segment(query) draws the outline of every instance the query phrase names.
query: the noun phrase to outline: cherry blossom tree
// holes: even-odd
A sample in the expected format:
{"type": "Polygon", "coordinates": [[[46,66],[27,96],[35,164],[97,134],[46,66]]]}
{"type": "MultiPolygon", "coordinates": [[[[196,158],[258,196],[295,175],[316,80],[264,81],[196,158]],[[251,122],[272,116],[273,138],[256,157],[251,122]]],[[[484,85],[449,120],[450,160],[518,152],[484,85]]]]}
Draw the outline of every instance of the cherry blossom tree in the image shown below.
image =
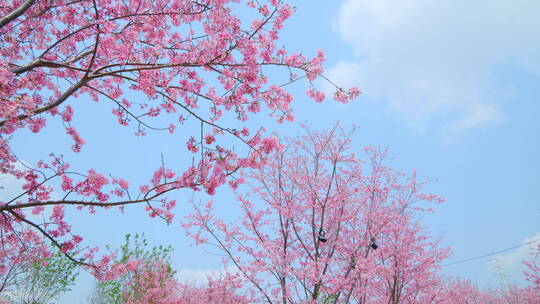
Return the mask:
{"type": "Polygon", "coordinates": [[[273,152],[266,166],[255,169],[243,176],[251,187],[248,191],[238,191],[237,196],[242,212],[242,218],[235,223],[227,223],[215,214],[212,200],[187,217],[184,226],[197,244],[216,246],[227,256],[226,262],[236,266],[260,301],[271,303],[402,303],[408,298],[411,302],[428,288],[434,288],[429,277],[438,270],[437,264],[446,256],[447,250],[438,249],[437,244],[423,232],[415,218],[415,212],[422,210],[421,201],[441,202],[440,197],[422,192],[423,182],[417,181],[415,174],[407,175],[385,166],[387,150],[365,147],[366,161],[359,159],[351,149],[350,136],[336,126],[332,130],[319,132],[308,130],[306,135],[280,143],[279,150],[273,152]]]}
{"type": "Polygon", "coordinates": [[[489,290],[485,292],[487,297],[489,297],[489,303],[497,304],[501,303],[515,304],[536,303],[540,303],[540,269],[538,266],[538,259],[540,255],[540,244],[533,242],[529,244],[530,248],[530,259],[523,261],[527,269],[523,273],[526,281],[530,283],[528,286],[517,286],[514,284],[504,284],[504,286],[496,290],[489,290]]]}
{"type": "Polygon", "coordinates": [[[23,272],[16,278],[11,298],[13,303],[30,304],[41,304],[54,303],[60,295],[72,289],[75,284],[75,280],[79,270],[76,264],[69,260],[61,253],[56,250],[55,254],[52,257],[37,259],[33,263],[24,265],[23,272]]]}
{"type": "Polygon", "coordinates": [[[242,281],[238,274],[230,273],[224,273],[218,278],[209,278],[205,284],[195,284],[191,282],[178,282],[171,264],[171,247],[158,246],[150,248],[147,241],[144,237],[127,235],[124,243],[118,252],[113,253],[114,261],[107,264],[108,270],[100,273],[97,282],[89,299],[89,303],[96,304],[198,304],[206,303],[229,304],[251,303],[246,296],[237,295],[237,291],[242,285],[242,281]]]}
{"type": "Polygon", "coordinates": [[[501,304],[517,304],[540,303],[540,296],[536,290],[531,286],[520,287],[513,285],[511,285],[506,288],[503,288],[486,292],[489,297],[488,303],[501,304]]]}
{"type": "Polygon", "coordinates": [[[239,292],[243,285],[242,279],[236,274],[227,273],[218,278],[208,278],[208,282],[201,286],[199,286],[192,284],[183,283],[179,285],[179,304],[202,304],[207,303],[230,304],[242,304],[253,303],[253,300],[249,297],[240,295],[239,292]]]}
{"type": "Polygon", "coordinates": [[[532,286],[519,287],[512,284],[506,286],[502,288],[492,289],[494,288],[482,290],[476,286],[471,281],[458,278],[442,278],[436,289],[433,289],[431,301],[425,303],[450,304],[458,303],[471,304],[522,304],[539,303],[540,299],[538,293],[535,292],[532,286]]]}
{"type": "Polygon", "coordinates": [[[39,235],[35,232],[28,229],[24,229],[15,234],[12,230],[6,230],[3,225],[1,233],[3,242],[0,243],[0,293],[10,291],[15,284],[17,278],[24,273],[26,268],[39,260],[48,258],[49,252],[48,248],[43,244],[39,235]],[[19,246],[23,242],[27,247],[19,246]]]}
{"type": "Polygon", "coordinates": [[[527,269],[524,274],[526,278],[531,284],[533,288],[538,295],[538,299],[540,302],[540,246],[540,242],[536,242],[538,243],[531,245],[534,246],[531,250],[531,259],[527,261],[524,261],[525,266],[526,264],[527,269]]]}
{"type": "MultiPolygon", "coordinates": [[[[178,189],[190,189],[214,193],[216,188],[224,184],[236,185],[234,174],[241,168],[258,167],[266,155],[276,149],[276,139],[264,136],[263,129],[248,129],[244,122],[257,113],[266,112],[280,122],[293,120],[291,109],[292,96],[286,86],[301,80],[306,81],[309,87],[306,94],[319,103],[326,98],[312,83],[322,77],[324,56],[321,50],[312,59],[298,53],[290,53],[277,42],[284,23],[294,11],[292,6],[280,0],[256,1],[208,0],[36,0],[0,0],[0,173],[24,182],[18,194],[0,201],[2,240],[12,242],[12,246],[26,247],[26,243],[17,241],[25,228],[30,228],[62,250],[74,263],[89,264],[95,251],[87,252],[82,258],[67,253],[82,241],[82,237],[71,232],[71,226],[64,218],[66,205],[89,210],[117,206],[144,205],[150,216],[172,222],[176,201],[164,195],[178,189]],[[73,141],[72,150],[79,153],[87,143],[77,130],[77,115],[89,115],[76,112],[74,101],[89,100],[108,103],[120,126],[132,126],[137,136],[143,136],[150,132],[170,132],[191,122],[197,122],[198,127],[186,141],[187,153],[198,158],[183,171],[173,171],[163,164],[154,171],[149,182],[136,188],[127,178],[111,177],[92,168],[74,170],[65,157],[44,151],[41,162],[26,164],[11,146],[23,127],[38,135],[48,123],[61,121],[66,133],[73,141]],[[248,148],[246,154],[240,154],[229,145],[221,143],[227,135],[248,148]],[[238,119],[239,126],[231,127],[223,124],[223,115],[238,119]],[[285,71],[285,78],[268,76],[275,69],[285,71]],[[37,215],[47,218],[42,221],[35,220],[37,215]],[[11,239],[8,234],[20,236],[11,239]]],[[[349,90],[337,87],[333,99],[346,103],[360,93],[355,87],[349,90]]]]}
{"type": "Polygon", "coordinates": [[[107,303],[114,303],[118,304],[139,301],[143,298],[149,300],[154,297],[158,298],[167,299],[176,295],[174,290],[175,284],[174,275],[175,273],[171,266],[171,247],[158,246],[150,247],[148,242],[144,235],[135,234],[134,236],[127,234],[124,242],[119,251],[115,251],[105,257],[111,259],[111,262],[105,264],[106,268],[102,272],[98,274],[93,296],[96,300],[101,299],[107,303]],[[162,292],[158,291],[162,288],[162,292]]]}
{"type": "Polygon", "coordinates": [[[200,286],[184,283],[179,283],[171,274],[169,266],[156,261],[151,265],[147,264],[143,267],[139,264],[131,262],[128,270],[132,275],[132,280],[126,281],[122,294],[122,301],[112,303],[131,304],[203,304],[207,303],[224,304],[232,304],[253,303],[245,296],[238,295],[237,290],[241,285],[241,281],[236,276],[232,275],[217,279],[210,279],[208,283],[200,286]]]}
{"type": "Polygon", "coordinates": [[[451,303],[478,304],[491,303],[488,301],[494,300],[477,288],[471,281],[457,278],[450,278],[452,279],[441,280],[438,290],[433,293],[432,299],[432,303],[450,304],[451,303]]]}
{"type": "Polygon", "coordinates": [[[380,283],[380,287],[374,286],[379,292],[379,303],[431,303],[430,297],[440,283],[440,262],[447,257],[449,252],[449,248],[439,248],[438,243],[423,228],[417,220],[413,220],[409,214],[404,214],[390,225],[388,231],[379,238],[378,245],[381,249],[379,266],[376,271],[376,281],[380,283]]]}

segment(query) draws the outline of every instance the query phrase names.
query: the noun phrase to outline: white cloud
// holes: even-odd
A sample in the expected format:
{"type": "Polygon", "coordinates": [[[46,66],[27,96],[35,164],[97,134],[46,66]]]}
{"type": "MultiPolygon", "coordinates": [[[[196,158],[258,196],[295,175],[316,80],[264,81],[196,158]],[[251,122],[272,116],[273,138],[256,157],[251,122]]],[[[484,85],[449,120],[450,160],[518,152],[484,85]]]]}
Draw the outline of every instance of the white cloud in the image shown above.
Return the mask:
{"type": "MultiPolygon", "coordinates": [[[[14,176],[10,174],[6,174],[0,173],[0,201],[3,201],[12,199],[18,195],[22,193],[21,188],[25,182],[25,179],[18,179],[14,176]]],[[[14,167],[18,170],[25,170],[26,168],[20,163],[16,163],[14,167]]]]}
{"type": "Polygon", "coordinates": [[[491,260],[488,265],[489,271],[496,275],[502,275],[510,283],[516,282],[519,283],[524,283],[524,279],[523,272],[527,269],[523,263],[525,261],[530,261],[532,250],[537,243],[540,242],[540,233],[537,234],[526,239],[521,243],[525,245],[514,250],[506,254],[502,254],[498,255],[491,260]]]}
{"type": "MultiPolygon", "coordinates": [[[[10,200],[18,196],[25,191],[21,188],[26,182],[24,178],[17,178],[13,175],[9,174],[4,174],[0,173],[0,201],[5,201],[10,200]]],[[[27,162],[22,160],[22,163],[20,162],[15,163],[15,169],[18,170],[25,171],[33,167],[27,162]]],[[[57,191],[53,191],[50,195],[50,199],[59,199],[63,197],[63,195],[57,191]]],[[[54,189],[57,190],[59,187],[57,180],[54,181],[48,181],[50,182],[44,185],[49,186],[54,186],[54,189]]],[[[27,198],[27,196],[22,196],[19,200],[23,200],[27,198]]]]}
{"type": "Polygon", "coordinates": [[[385,102],[388,111],[410,125],[421,129],[428,121],[443,120],[445,130],[457,131],[505,120],[501,108],[506,88],[499,88],[496,82],[496,69],[510,65],[519,67],[540,75],[540,1],[534,0],[455,1],[407,0],[400,1],[380,0],[350,0],[343,2],[337,22],[337,29],[344,40],[351,44],[357,57],[355,62],[340,62],[329,70],[330,76],[342,86],[358,85],[366,96],[385,102]]]}
{"type": "Polygon", "coordinates": [[[208,278],[215,279],[223,278],[225,274],[234,274],[239,271],[234,267],[226,267],[228,268],[212,269],[182,269],[176,273],[176,277],[179,282],[187,282],[197,284],[203,284],[208,282],[208,278]]]}
{"type": "MultiPolygon", "coordinates": [[[[13,199],[18,197],[17,201],[25,202],[28,198],[27,194],[26,195],[19,196],[24,193],[22,186],[27,182],[22,178],[17,179],[14,175],[8,174],[0,174],[0,201],[7,202],[13,199]]],[[[27,218],[37,223],[43,222],[45,214],[52,210],[53,206],[45,206],[45,212],[39,215],[35,215],[30,212],[32,210],[29,208],[21,210],[27,214],[27,218]]],[[[59,185],[55,185],[50,183],[46,186],[55,186],[53,191],[49,195],[52,200],[56,199],[60,199],[64,196],[57,191],[59,185]]],[[[15,169],[20,170],[26,170],[32,167],[28,162],[24,161],[15,163],[15,169]]]]}

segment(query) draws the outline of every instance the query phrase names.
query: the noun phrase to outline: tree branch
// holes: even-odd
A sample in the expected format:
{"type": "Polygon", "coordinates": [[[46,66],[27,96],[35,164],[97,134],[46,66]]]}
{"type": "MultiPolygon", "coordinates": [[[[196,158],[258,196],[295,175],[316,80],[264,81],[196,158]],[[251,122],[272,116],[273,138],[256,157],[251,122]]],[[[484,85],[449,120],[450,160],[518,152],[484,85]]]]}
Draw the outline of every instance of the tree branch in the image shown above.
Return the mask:
{"type": "Polygon", "coordinates": [[[23,4],[14,10],[10,13],[0,19],[0,28],[1,28],[17,18],[23,14],[34,4],[35,0],[26,0],[23,4]]]}

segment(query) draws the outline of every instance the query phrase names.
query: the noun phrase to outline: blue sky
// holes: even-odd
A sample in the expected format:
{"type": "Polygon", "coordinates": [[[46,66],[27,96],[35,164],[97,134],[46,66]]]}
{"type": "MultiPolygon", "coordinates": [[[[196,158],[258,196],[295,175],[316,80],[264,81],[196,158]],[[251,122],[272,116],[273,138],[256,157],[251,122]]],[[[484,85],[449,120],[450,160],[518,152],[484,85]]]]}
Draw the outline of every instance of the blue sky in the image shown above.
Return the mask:
{"type": "MultiPolygon", "coordinates": [[[[540,159],[540,90],[540,2],[534,0],[498,1],[444,1],[411,0],[398,2],[387,0],[370,1],[356,0],[343,1],[305,0],[296,2],[297,12],[286,24],[281,40],[291,50],[313,55],[318,48],[326,51],[328,77],[343,86],[356,85],[364,92],[359,98],[346,106],[332,102],[316,104],[303,95],[304,86],[294,87],[296,122],[281,125],[259,118],[256,123],[264,123],[270,131],[292,137],[300,132],[299,122],[306,122],[317,128],[326,129],[338,120],[345,129],[354,124],[360,126],[353,139],[353,146],[359,150],[366,145],[388,146],[394,159],[388,164],[406,172],[416,169],[420,177],[437,179],[428,189],[446,198],[446,202],[436,208],[436,213],[424,216],[424,222],[436,236],[443,236],[443,243],[453,248],[451,262],[507,248],[540,237],[540,159]]],[[[94,103],[81,98],[69,101],[76,107],[75,117],[80,133],[88,143],[78,155],[64,153],[80,170],[92,166],[99,171],[127,177],[143,183],[160,163],[162,152],[168,165],[180,169],[190,162],[182,136],[188,133],[189,126],[174,136],[154,134],[141,138],[132,137],[134,130],[118,127],[107,103],[94,103]]],[[[138,208],[129,208],[121,218],[116,211],[99,212],[93,216],[78,212],[69,213],[75,227],[89,244],[119,246],[126,232],[144,232],[153,244],[171,245],[175,248],[174,263],[183,277],[201,276],[219,267],[219,258],[207,249],[192,247],[177,222],[169,226],[148,217],[138,208]]],[[[64,152],[71,145],[59,121],[51,120],[42,136],[36,137],[23,132],[14,137],[14,148],[21,158],[31,163],[51,152],[64,152]]],[[[444,267],[445,273],[471,279],[481,286],[498,286],[500,282],[490,258],[444,267]]],[[[503,254],[502,269],[508,280],[522,284],[520,261],[528,255],[526,246],[503,254]]],[[[90,276],[83,274],[77,287],[62,298],[62,303],[82,303],[91,288],[90,276]]],[[[204,196],[185,191],[177,194],[179,220],[189,209],[189,199],[204,200],[204,196]]],[[[222,189],[213,198],[225,208],[234,210],[231,194],[222,189]]]]}
{"type": "MultiPolygon", "coordinates": [[[[353,143],[360,146],[368,144],[388,146],[395,158],[392,165],[403,170],[417,169],[421,177],[439,179],[430,188],[447,199],[436,213],[425,217],[425,223],[454,250],[449,262],[479,255],[520,244],[526,239],[538,239],[540,231],[540,202],[535,191],[540,188],[540,143],[538,115],[540,111],[538,82],[540,78],[540,4],[536,1],[399,1],[370,1],[350,0],[338,3],[319,1],[304,5],[298,4],[299,10],[289,26],[288,37],[301,48],[310,49],[321,47],[327,52],[329,77],[341,85],[358,85],[365,93],[352,104],[344,106],[326,103],[321,110],[313,106],[296,112],[300,121],[316,121],[321,127],[339,119],[344,125],[356,123],[360,126],[353,143]]],[[[489,258],[447,267],[445,273],[470,278],[481,286],[497,286],[499,281],[489,258]]],[[[523,247],[504,256],[502,266],[509,281],[521,282],[519,261],[527,256],[527,248],[523,247]]]]}

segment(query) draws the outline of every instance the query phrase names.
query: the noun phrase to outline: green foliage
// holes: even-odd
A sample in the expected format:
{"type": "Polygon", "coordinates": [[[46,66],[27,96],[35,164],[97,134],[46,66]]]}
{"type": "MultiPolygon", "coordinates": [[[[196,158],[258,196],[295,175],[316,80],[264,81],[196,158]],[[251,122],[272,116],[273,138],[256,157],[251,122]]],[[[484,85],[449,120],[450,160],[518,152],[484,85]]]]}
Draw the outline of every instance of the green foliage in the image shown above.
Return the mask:
{"type": "MultiPolygon", "coordinates": [[[[118,264],[124,264],[131,260],[139,260],[143,262],[141,269],[143,271],[150,271],[158,260],[162,265],[166,265],[168,273],[173,277],[174,272],[171,266],[171,260],[172,246],[162,246],[164,245],[156,246],[150,248],[147,240],[144,235],[134,234],[136,235],[127,234],[123,245],[121,246],[116,258],[113,263],[118,264]]],[[[136,292],[136,286],[131,286],[135,290],[126,290],[126,286],[130,286],[128,282],[132,282],[137,273],[127,273],[114,280],[106,281],[97,281],[90,299],[92,304],[99,304],[103,303],[114,304],[122,303],[122,296],[124,292],[136,292]]]]}
{"type": "Polygon", "coordinates": [[[78,266],[74,263],[65,257],[62,253],[59,252],[54,255],[46,259],[30,263],[24,267],[23,274],[16,280],[14,292],[12,298],[16,303],[43,304],[49,303],[55,299],[60,295],[70,290],[75,283],[76,278],[78,274],[78,266]]]}
{"type": "MultiPolygon", "coordinates": [[[[107,299],[103,303],[121,303],[121,290],[123,283],[123,281],[119,279],[116,280],[106,281],[98,281],[96,284],[94,293],[99,294],[98,298],[107,299]]],[[[90,302],[93,304],[98,304],[94,302],[90,302]]]]}
{"type": "Polygon", "coordinates": [[[148,248],[148,242],[143,234],[140,236],[137,234],[134,235],[132,241],[131,235],[127,234],[125,237],[125,242],[120,248],[120,258],[115,262],[120,263],[124,263],[130,260],[138,259],[139,260],[143,260],[149,262],[154,262],[158,260],[170,265],[170,255],[172,251],[172,247],[170,246],[166,247],[162,245],[156,247],[148,248]]]}
{"type": "Polygon", "coordinates": [[[320,295],[322,296],[322,300],[321,304],[332,304],[336,303],[337,297],[336,295],[332,294],[328,295],[320,295]]]}

